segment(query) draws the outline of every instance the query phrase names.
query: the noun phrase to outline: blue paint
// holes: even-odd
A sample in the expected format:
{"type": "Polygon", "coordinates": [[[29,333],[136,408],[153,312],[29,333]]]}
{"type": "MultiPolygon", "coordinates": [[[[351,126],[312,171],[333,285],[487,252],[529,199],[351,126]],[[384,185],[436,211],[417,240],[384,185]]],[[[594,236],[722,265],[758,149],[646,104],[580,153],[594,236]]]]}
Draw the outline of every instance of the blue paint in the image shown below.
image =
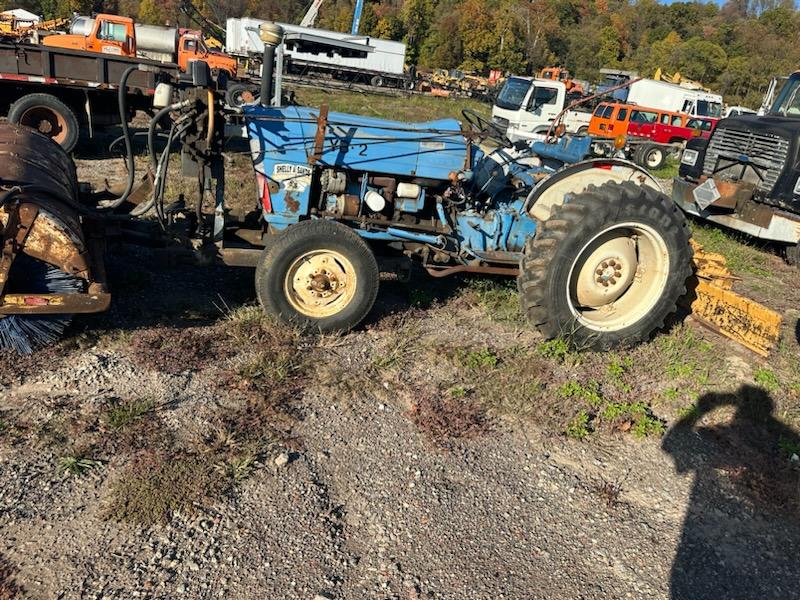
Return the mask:
{"type": "Polygon", "coordinates": [[[459,122],[449,119],[420,123],[404,123],[338,113],[329,113],[320,153],[314,155],[319,110],[303,107],[265,107],[251,104],[243,108],[266,222],[277,231],[314,216],[318,210],[334,215],[343,201],[358,203],[358,212],[342,219],[361,237],[376,242],[421,244],[450,252],[454,264],[476,261],[509,263],[519,260],[527,239],[536,233],[536,223],[524,209],[525,197],[543,176],[552,174],[568,163],[578,162],[587,156],[592,139],[583,137],[562,140],[554,144],[535,143],[531,148],[501,148],[486,154],[462,136],[459,122]],[[382,179],[420,184],[422,191],[417,198],[392,197],[396,188],[382,179]],[[362,200],[370,189],[387,199],[387,207],[380,213],[373,213],[362,200]],[[413,214],[428,226],[424,231],[414,230],[413,220],[398,227],[401,214],[413,214]],[[323,175],[327,170],[346,174],[343,187],[338,179],[325,176],[330,185],[322,190],[323,175]],[[433,225],[440,233],[428,229],[433,225]]]}

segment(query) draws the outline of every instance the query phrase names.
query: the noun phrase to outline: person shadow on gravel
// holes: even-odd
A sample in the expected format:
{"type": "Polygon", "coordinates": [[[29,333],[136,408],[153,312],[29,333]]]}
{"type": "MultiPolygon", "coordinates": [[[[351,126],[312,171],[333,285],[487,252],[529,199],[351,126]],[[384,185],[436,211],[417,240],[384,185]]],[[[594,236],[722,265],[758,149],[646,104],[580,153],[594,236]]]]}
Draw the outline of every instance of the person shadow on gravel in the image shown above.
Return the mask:
{"type": "Polygon", "coordinates": [[[794,453],[800,452],[800,435],[773,416],[774,402],[765,389],[744,385],[734,394],[707,394],[700,398],[695,407],[669,430],[662,441],[662,449],[673,457],[678,473],[695,472],[695,478],[678,548],[671,570],[670,597],[675,600],[787,599],[800,597],[800,473],[794,453]],[[699,420],[716,409],[730,406],[735,413],[728,422],[701,425],[699,420]]]}

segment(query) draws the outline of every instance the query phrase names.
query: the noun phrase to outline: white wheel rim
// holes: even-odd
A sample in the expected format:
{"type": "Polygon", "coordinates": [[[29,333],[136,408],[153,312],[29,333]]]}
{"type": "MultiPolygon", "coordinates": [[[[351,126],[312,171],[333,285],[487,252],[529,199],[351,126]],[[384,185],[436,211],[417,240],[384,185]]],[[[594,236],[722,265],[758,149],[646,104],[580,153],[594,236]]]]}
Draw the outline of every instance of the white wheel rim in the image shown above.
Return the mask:
{"type": "Polygon", "coordinates": [[[566,291],[570,311],[578,323],[587,328],[601,332],[618,331],[632,325],[647,315],[660,299],[666,287],[669,274],[670,259],[664,238],[650,226],[640,223],[627,222],[608,227],[590,240],[577,255],[570,268],[566,291]]]}
{"type": "Polygon", "coordinates": [[[284,283],[284,293],[291,306],[302,315],[316,319],[324,318],[338,313],[350,303],[355,295],[357,280],[354,265],[341,253],[326,249],[309,251],[294,260],[287,271],[284,283]]]}
{"type": "Polygon", "coordinates": [[[662,158],[662,151],[658,149],[654,149],[649,152],[647,156],[647,163],[649,167],[653,168],[661,162],[662,158]]]}

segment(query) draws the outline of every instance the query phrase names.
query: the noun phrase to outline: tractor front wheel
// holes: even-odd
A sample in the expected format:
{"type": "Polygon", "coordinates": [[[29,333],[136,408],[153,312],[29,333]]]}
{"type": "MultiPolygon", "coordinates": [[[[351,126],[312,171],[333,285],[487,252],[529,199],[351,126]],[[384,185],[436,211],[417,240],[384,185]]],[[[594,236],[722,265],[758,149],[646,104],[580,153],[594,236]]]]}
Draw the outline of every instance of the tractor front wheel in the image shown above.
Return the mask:
{"type": "Polygon", "coordinates": [[[265,311],[284,321],[324,332],[348,330],[355,326],[368,314],[376,298],[379,285],[379,270],[374,254],[364,240],[348,227],[329,220],[312,220],[293,225],[279,235],[263,254],[256,271],[256,289],[259,300],[265,311]]]}
{"type": "Polygon", "coordinates": [[[687,222],[669,198],[652,189],[629,182],[621,183],[610,182],[597,187],[593,186],[553,210],[549,219],[540,225],[535,236],[527,241],[518,281],[522,307],[529,320],[549,338],[563,336],[580,348],[607,349],[618,346],[628,346],[645,340],[663,326],[667,317],[677,310],[677,302],[686,292],[686,283],[691,274],[691,252],[687,222]]]}

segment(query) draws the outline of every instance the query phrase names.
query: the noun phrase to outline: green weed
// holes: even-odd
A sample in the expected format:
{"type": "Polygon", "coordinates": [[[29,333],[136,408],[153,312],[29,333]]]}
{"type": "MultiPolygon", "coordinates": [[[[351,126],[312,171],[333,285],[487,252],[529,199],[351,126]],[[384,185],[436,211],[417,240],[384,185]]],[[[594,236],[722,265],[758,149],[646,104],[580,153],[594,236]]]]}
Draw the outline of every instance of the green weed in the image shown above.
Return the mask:
{"type": "Polygon", "coordinates": [[[458,386],[451,388],[448,392],[451,398],[458,399],[466,397],[467,393],[467,389],[462,386],[458,386]]]}
{"type": "Polygon", "coordinates": [[[64,477],[73,476],[79,476],[101,465],[100,461],[79,454],[75,455],[65,456],[59,459],[58,464],[58,470],[64,477]]]}
{"type": "Polygon", "coordinates": [[[776,374],[771,370],[763,367],[755,370],[754,377],[755,382],[769,392],[776,392],[780,387],[780,382],[776,374]]]}
{"type": "Polygon", "coordinates": [[[119,403],[114,404],[107,412],[104,419],[108,426],[114,429],[122,429],[129,426],[152,410],[155,406],[155,402],[151,400],[136,400],[127,402],[119,403]]]}
{"type": "Polygon", "coordinates": [[[600,387],[598,382],[591,380],[584,385],[574,380],[570,380],[560,386],[557,390],[557,394],[564,398],[577,398],[585,400],[591,405],[595,407],[600,406],[603,401],[600,391],[600,387]]]}
{"type": "Polygon", "coordinates": [[[800,442],[796,441],[792,439],[781,436],[778,442],[779,449],[788,457],[795,455],[800,456],[800,442]]]}
{"type": "Polygon", "coordinates": [[[484,370],[491,369],[497,366],[499,358],[494,352],[487,348],[479,350],[467,351],[457,357],[459,363],[468,369],[473,370],[484,370]]]}
{"type": "Polygon", "coordinates": [[[587,412],[581,409],[574,417],[567,426],[564,433],[569,437],[580,440],[585,439],[591,432],[589,425],[590,418],[587,412]]]}
{"type": "Polygon", "coordinates": [[[569,342],[562,338],[553,338],[555,339],[545,341],[539,344],[537,348],[537,352],[541,357],[562,361],[567,357],[571,350],[569,342]]]}
{"type": "Polygon", "coordinates": [[[705,250],[721,254],[726,257],[728,267],[736,274],[748,273],[762,277],[769,277],[773,274],[768,267],[769,255],[753,245],[750,238],[730,234],[718,227],[697,223],[692,223],[692,234],[696,241],[703,245],[705,250]]]}
{"type": "Polygon", "coordinates": [[[639,417],[634,424],[631,431],[634,436],[638,438],[643,438],[651,435],[662,436],[665,432],[665,426],[661,421],[654,417],[645,414],[639,417]]]}

